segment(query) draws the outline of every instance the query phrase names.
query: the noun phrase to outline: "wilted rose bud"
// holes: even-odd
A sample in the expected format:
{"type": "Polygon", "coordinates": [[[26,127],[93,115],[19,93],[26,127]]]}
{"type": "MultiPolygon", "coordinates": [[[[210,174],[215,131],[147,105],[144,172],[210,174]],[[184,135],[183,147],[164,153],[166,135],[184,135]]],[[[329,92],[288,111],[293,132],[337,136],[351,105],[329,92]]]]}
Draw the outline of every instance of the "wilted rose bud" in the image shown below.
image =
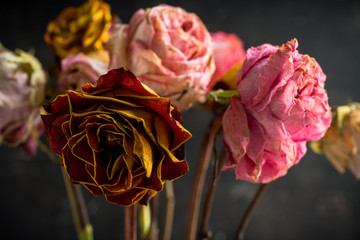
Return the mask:
{"type": "Polygon", "coordinates": [[[68,56],[61,61],[61,71],[59,75],[58,80],[59,92],[63,93],[67,90],[81,90],[82,85],[87,83],[91,83],[95,84],[98,78],[103,74],[107,73],[108,65],[108,56],[106,51],[96,51],[91,54],[86,55],[82,53],[80,53],[68,56]]]}
{"type": "Polygon", "coordinates": [[[311,147],[315,153],[323,153],[334,167],[341,173],[345,173],[345,168],[349,168],[349,169],[357,179],[360,179],[360,106],[357,102],[347,105],[333,108],[333,119],[330,127],[323,138],[318,141],[311,142],[311,147]]]}
{"type": "Polygon", "coordinates": [[[104,49],[104,43],[110,38],[112,31],[112,26],[117,23],[118,19],[111,14],[110,6],[106,2],[95,0],[89,0],[79,7],[68,7],[58,16],[56,20],[49,22],[46,32],[44,36],[45,40],[53,50],[56,56],[63,60],[67,55],[82,52],[86,53],[91,51],[104,49]]]}
{"type": "Polygon", "coordinates": [[[209,88],[236,89],[237,73],[242,64],[246,57],[246,54],[244,49],[242,40],[234,33],[227,33],[220,31],[219,32],[211,33],[214,51],[215,71],[212,77],[209,88]],[[218,83],[218,87],[214,86],[218,83]]]}
{"type": "Polygon", "coordinates": [[[162,4],[152,8],[138,10],[132,17],[129,24],[122,25],[114,34],[106,44],[110,57],[110,65],[109,69],[123,67],[127,68],[131,71],[144,83],[150,87],[161,96],[170,98],[173,104],[177,106],[181,111],[188,109],[191,105],[205,95],[212,75],[214,71],[213,51],[212,42],[210,34],[203,23],[196,14],[186,12],[181,8],[162,4]]]}
{"type": "Polygon", "coordinates": [[[9,51],[0,45],[0,121],[0,144],[4,142],[12,146],[17,146],[21,144],[28,153],[35,154],[37,145],[34,138],[38,137],[42,124],[40,117],[40,106],[45,97],[46,76],[39,61],[32,55],[21,50],[9,51]]]}

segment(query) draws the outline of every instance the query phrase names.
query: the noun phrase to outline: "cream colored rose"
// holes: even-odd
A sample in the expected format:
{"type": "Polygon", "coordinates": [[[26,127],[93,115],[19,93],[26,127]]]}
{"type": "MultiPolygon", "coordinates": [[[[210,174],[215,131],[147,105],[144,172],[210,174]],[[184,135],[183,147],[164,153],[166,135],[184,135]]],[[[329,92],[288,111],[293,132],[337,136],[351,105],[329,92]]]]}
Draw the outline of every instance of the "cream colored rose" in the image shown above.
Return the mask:
{"type": "Polygon", "coordinates": [[[32,55],[20,50],[13,52],[6,49],[0,46],[0,134],[0,144],[4,142],[13,146],[17,146],[24,143],[29,153],[35,153],[36,149],[36,145],[33,141],[42,125],[40,117],[40,107],[45,97],[46,76],[39,61],[32,55]]]}

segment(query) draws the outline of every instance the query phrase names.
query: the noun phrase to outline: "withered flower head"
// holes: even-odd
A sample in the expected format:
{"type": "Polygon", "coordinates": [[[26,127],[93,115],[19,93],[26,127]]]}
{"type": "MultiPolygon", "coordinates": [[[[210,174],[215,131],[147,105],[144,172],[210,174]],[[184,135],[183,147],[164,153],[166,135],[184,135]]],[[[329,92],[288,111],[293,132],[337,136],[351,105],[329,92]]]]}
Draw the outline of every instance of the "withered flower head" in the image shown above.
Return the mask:
{"type": "Polygon", "coordinates": [[[162,189],[165,181],[171,181],[180,177],[188,171],[188,166],[184,158],[182,145],[192,136],[181,124],[181,116],[178,110],[170,104],[169,99],[160,97],[148,87],[140,82],[132,73],[121,68],[112,70],[98,79],[96,86],[89,84],[84,85],[81,91],[67,91],[65,95],[60,95],[49,105],[45,106],[46,114],[42,116],[48,140],[53,151],[62,158],[62,162],[71,180],[82,184],[95,195],[105,195],[106,199],[110,202],[122,205],[131,205],[138,202],[145,205],[149,199],[162,189]]]}
{"type": "Polygon", "coordinates": [[[314,152],[319,153],[323,153],[334,167],[341,173],[344,173],[347,167],[357,179],[360,179],[360,105],[357,103],[350,103],[352,104],[332,108],[333,116],[331,125],[323,138],[318,141],[311,142],[311,147],[314,152]]]}
{"type": "Polygon", "coordinates": [[[56,56],[62,59],[71,54],[75,54],[81,52],[85,53],[93,51],[104,50],[104,43],[108,40],[112,33],[112,26],[119,21],[117,17],[111,14],[110,5],[102,1],[96,0],[87,0],[85,3],[78,7],[69,7],[60,13],[56,20],[49,22],[44,38],[45,40],[53,50],[56,56]]]}

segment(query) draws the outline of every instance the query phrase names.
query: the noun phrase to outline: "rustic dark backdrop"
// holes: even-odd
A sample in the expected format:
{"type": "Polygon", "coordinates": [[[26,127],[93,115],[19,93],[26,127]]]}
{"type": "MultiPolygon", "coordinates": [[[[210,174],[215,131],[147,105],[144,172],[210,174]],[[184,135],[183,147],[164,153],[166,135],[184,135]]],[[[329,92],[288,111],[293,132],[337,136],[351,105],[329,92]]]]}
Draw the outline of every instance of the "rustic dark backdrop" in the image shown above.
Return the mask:
{"type": "MultiPolygon", "coordinates": [[[[246,48],[266,43],[279,45],[295,37],[299,40],[299,51],[313,57],[319,62],[327,76],[326,86],[331,106],[339,105],[354,101],[359,101],[359,77],[360,3],[355,1],[259,1],[238,1],[216,0],[200,1],[185,0],[181,1],[162,1],[169,4],[183,7],[187,11],[196,13],[204,22],[210,32],[218,31],[233,32],[243,39],[246,48]]],[[[251,221],[246,234],[247,239],[272,239],[276,240],[301,239],[339,239],[343,240],[360,239],[360,184],[348,171],[344,174],[339,174],[323,156],[314,154],[309,148],[308,152],[298,165],[291,168],[287,175],[273,182],[258,206],[251,221]]],[[[41,152],[31,158],[18,149],[0,146],[0,182],[1,196],[0,201],[1,235],[3,239],[46,239],[61,240],[76,239],[71,214],[59,167],[55,165],[41,152]]],[[[79,6],[84,1],[6,1],[1,4],[0,25],[0,42],[9,49],[35,50],[35,54],[46,68],[51,64],[54,56],[42,38],[48,22],[56,18],[66,6],[79,6]]],[[[257,185],[235,180],[233,171],[223,173],[216,196],[210,225],[216,239],[232,239],[238,224],[247,204],[255,192],[257,185]]],[[[191,171],[174,183],[176,194],[176,215],[172,239],[184,239],[188,205],[201,139],[211,115],[198,109],[184,112],[184,124],[194,135],[187,145],[187,158],[191,171]]],[[[84,189],[84,193],[96,240],[111,239],[123,239],[123,208],[106,202],[103,197],[93,197],[84,189]]],[[[113,10],[124,22],[128,22],[132,14],[138,9],[158,5],[161,1],[109,1],[113,10]]]]}

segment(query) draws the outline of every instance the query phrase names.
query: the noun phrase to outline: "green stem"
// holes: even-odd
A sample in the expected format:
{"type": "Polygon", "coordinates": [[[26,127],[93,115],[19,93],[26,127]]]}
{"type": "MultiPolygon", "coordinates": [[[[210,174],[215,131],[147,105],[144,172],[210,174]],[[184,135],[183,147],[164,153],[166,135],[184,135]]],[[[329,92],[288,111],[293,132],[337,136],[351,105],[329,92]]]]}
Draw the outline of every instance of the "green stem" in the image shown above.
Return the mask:
{"type": "Polygon", "coordinates": [[[221,127],[221,118],[216,116],[211,122],[204,135],[200,154],[194,180],[189,209],[188,215],[186,236],[186,240],[194,240],[196,237],[197,226],[202,192],[212,152],[213,152],[214,145],[217,133],[221,127]]]}
{"type": "Polygon", "coordinates": [[[139,219],[138,219],[140,238],[143,239],[147,239],[145,238],[149,235],[151,223],[151,214],[150,205],[139,205],[139,215],[138,213],[139,219]]]}
{"type": "Polygon", "coordinates": [[[247,209],[239,226],[237,232],[235,240],[243,240],[244,238],[245,232],[246,230],[251,217],[257,205],[257,204],[263,195],[266,189],[268,188],[269,184],[270,183],[265,184],[262,184],[259,188],[247,209]]]}

